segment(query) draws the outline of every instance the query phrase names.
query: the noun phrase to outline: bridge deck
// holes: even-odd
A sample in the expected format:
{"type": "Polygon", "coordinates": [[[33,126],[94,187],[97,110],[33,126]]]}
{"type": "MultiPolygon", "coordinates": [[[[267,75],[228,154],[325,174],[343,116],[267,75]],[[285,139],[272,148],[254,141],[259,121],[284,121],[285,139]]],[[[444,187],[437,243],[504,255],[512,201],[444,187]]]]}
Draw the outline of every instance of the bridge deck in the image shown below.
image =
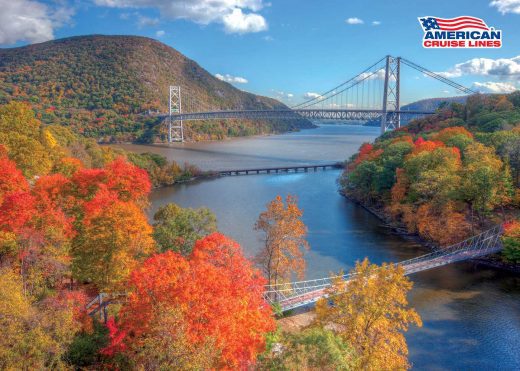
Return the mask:
{"type": "MultiPolygon", "coordinates": [[[[171,115],[172,121],[208,120],[219,119],[303,119],[330,120],[354,120],[358,121],[379,119],[385,112],[380,109],[322,109],[317,108],[313,109],[257,110],[225,110],[201,112],[189,112],[171,115]]],[[[411,118],[433,114],[433,111],[406,110],[392,111],[386,111],[387,115],[397,114],[411,118]]],[[[159,115],[158,117],[165,119],[169,118],[169,115],[159,115]]]]}
{"type": "Polygon", "coordinates": [[[259,174],[263,173],[267,174],[272,173],[287,172],[295,172],[302,171],[306,172],[310,170],[314,170],[315,171],[319,170],[334,169],[341,169],[345,166],[340,161],[335,163],[320,164],[308,165],[300,165],[277,167],[258,168],[240,169],[226,170],[218,171],[218,175],[223,176],[242,175],[259,174]]]}

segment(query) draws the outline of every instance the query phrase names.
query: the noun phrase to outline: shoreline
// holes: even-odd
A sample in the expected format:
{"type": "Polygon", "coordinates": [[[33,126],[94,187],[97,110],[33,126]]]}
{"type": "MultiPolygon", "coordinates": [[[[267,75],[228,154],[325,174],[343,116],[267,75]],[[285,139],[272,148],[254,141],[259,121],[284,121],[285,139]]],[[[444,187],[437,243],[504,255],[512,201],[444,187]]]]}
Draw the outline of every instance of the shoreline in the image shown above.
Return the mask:
{"type": "MultiPolygon", "coordinates": [[[[382,221],[387,228],[391,229],[393,233],[407,239],[415,242],[427,248],[432,251],[434,251],[440,248],[438,245],[426,240],[415,233],[411,233],[405,228],[396,224],[385,214],[381,211],[363,204],[349,196],[340,190],[339,193],[349,201],[361,207],[382,221]]],[[[514,273],[520,274],[520,266],[512,263],[508,263],[500,260],[495,253],[494,255],[472,259],[469,261],[497,269],[514,273]]]]}
{"type": "MultiPolygon", "coordinates": [[[[277,132],[259,133],[250,135],[228,136],[221,139],[209,139],[197,140],[193,141],[191,140],[187,140],[183,142],[173,142],[173,144],[180,143],[178,144],[186,143],[190,144],[199,143],[203,143],[222,142],[243,139],[262,137],[267,137],[276,135],[280,135],[299,132],[303,130],[312,130],[317,128],[321,126],[314,123],[312,127],[306,127],[298,128],[291,130],[277,132]]],[[[97,141],[96,139],[97,144],[102,146],[121,145],[138,145],[149,146],[168,147],[172,144],[167,141],[163,142],[154,142],[148,143],[133,141],[97,141]]]]}

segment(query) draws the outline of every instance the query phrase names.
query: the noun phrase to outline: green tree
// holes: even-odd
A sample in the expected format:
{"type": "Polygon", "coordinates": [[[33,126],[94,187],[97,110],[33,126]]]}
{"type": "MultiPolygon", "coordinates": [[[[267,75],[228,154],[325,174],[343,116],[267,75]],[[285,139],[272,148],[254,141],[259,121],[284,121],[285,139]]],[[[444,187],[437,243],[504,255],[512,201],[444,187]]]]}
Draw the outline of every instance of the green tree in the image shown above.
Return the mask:
{"type": "Polygon", "coordinates": [[[462,174],[462,180],[460,189],[463,199],[470,203],[472,210],[475,210],[479,215],[489,212],[498,206],[502,206],[507,203],[512,195],[511,179],[508,169],[494,152],[493,148],[487,147],[480,143],[473,143],[467,147],[464,153],[464,166],[462,174]]]}
{"type": "Polygon", "coordinates": [[[407,159],[404,165],[405,173],[410,183],[410,187],[407,200],[412,203],[422,203],[434,200],[439,203],[443,203],[452,198],[454,193],[458,188],[460,180],[458,173],[461,166],[459,154],[450,148],[441,147],[430,151],[423,151],[413,155],[407,159]]]}
{"type": "Polygon", "coordinates": [[[281,335],[281,339],[274,343],[272,347],[259,357],[259,361],[257,365],[257,369],[284,370],[353,370],[359,368],[358,359],[353,349],[343,341],[341,337],[330,330],[318,327],[312,327],[293,334],[289,333],[285,333],[281,335]]]}
{"type": "Polygon", "coordinates": [[[504,247],[503,254],[506,260],[516,263],[520,263],[520,222],[516,220],[506,224],[505,227],[505,232],[502,238],[503,245],[504,247]]]}
{"type": "Polygon", "coordinates": [[[190,254],[196,241],[205,236],[217,231],[217,221],[215,215],[207,208],[200,208],[196,209],[188,208],[183,208],[175,204],[171,203],[160,208],[154,215],[153,236],[159,246],[159,250],[163,252],[170,250],[178,252],[186,256],[190,254]]]}

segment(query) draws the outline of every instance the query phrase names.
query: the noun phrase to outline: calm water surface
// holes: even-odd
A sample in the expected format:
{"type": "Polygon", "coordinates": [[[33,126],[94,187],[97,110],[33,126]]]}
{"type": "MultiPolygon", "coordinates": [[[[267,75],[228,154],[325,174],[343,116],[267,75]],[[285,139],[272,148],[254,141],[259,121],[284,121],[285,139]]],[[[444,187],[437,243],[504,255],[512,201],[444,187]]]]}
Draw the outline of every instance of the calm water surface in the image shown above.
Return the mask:
{"type": "MultiPolygon", "coordinates": [[[[295,194],[298,198],[300,207],[304,209],[304,220],[309,229],[309,241],[312,249],[307,256],[307,278],[316,278],[341,269],[348,270],[358,260],[367,257],[373,262],[398,261],[426,253],[424,248],[391,233],[374,216],[340,196],[337,191],[338,171],[321,171],[307,173],[229,177],[163,188],[152,193],[150,215],[165,203],[174,202],[186,207],[208,206],[217,216],[220,230],[238,241],[248,256],[253,256],[260,246],[260,235],[253,230],[254,223],[267,202],[277,195],[295,194]]],[[[421,329],[414,328],[407,333],[411,361],[416,369],[435,370],[520,370],[520,277],[508,273],[466,262],[412,275],[414,287],[409,298],[423,319],[424,325],[421,329]]],[[[126,149],[141,152],[148,151],[162,154],[179,162],[189,161],[204,169],[224,169],[327,162],[343,160],[355,152],[361,143],[371,140],[378,135],[378,128],[326,125],[317,129],[282,135],[206,143],[178,144],[171,147],[124,145],[126,149]]]]}

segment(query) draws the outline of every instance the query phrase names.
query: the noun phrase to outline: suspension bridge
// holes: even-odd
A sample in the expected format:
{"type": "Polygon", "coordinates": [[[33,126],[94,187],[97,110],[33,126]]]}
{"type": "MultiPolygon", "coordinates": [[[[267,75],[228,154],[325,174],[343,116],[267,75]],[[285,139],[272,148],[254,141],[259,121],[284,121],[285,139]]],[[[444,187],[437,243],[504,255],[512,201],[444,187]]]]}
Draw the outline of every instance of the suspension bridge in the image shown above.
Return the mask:
{"type": "MultiPolygon", "coordinates": [[[[501,236],[503,232],[503,225],[498,225],[477,235],[458,243],[415,258],[396,263],[403,268],[406,276],[419,272],[461,261],[469,260],[498,252],[502,249],[501,236]]],[[[265,300],[270,303],[279,305],[282,311],[286,311],[311,304],[316,302],[320,299],[327,296],[327,288],[331,287],[334,280],[340,278],[346,281],[353,279],[352,274],[346,274],[342,276],[328,277],[296,282],[282,283],[273,284],[265,286],[264,296],[265,300]]]]}
{"type": "MultiPolygon", "coordinates": [[[[498,225],[479,234],[451,246],[440,248],[433,252],[414,258],[396,263],[404,269],[405,275],[409,275],[461,261],[469,260],[498,252],[502,249],[501,237],[503,233],[503,225],[498,225]]],[[[293,309],[310,305],[327,296],[327,288],[331,287],[334,280],[340,278],[346,281],[353,279],[353,274],[347,274],[340,276],[334,276],[295,282],[270,284],[265,286],[263,295],[267,303],[278,305],[283,312],[293,309]]],[[[114,294],[100,293],[85,307],[90,316],[99,315],[102,320],[106,321],[107,315],[106,307],[112,303],[123,300],[127,297],[125,293],[114,294]]]]}
{"type": "Polygon", "coordinates": [[[342,121],[357,121],[380,120],[381,133],[401,127],[402,122],[434,113],[433,111],[402,109],[400,100],[401,92],[401,67],[406,66],[427,76],[446,84],[463,94],[474,94],[474,91],[402,57],[385,56],[355,76],[321,94],[317,94],[306,101],[291,107],[268,109],[249,109],[243,106],[239,107],[225,107],[202,103],[204,100],[192,92],[181,91],[181,86],[170,86],[169,93],[169,113],[157,115],[168,124],[168,142],[185,141],[184,128],[184,121],[200,120],[247,119],[253,120],[264,119],[280,119],[284,120],[297,119],[329,120],[342,121]]]}

